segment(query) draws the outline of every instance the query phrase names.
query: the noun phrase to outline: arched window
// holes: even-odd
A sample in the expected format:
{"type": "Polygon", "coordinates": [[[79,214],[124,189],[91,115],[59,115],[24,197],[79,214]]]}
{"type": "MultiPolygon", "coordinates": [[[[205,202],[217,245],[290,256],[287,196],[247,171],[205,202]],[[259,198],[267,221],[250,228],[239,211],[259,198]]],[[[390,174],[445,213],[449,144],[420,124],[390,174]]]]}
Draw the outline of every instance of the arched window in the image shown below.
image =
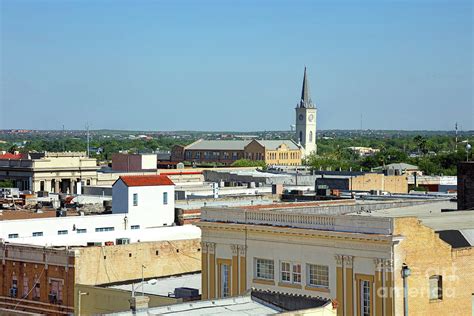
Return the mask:
{"type": "Polygon", "coordinates": [[[313,140],[313,133],[314,132],[310,131],[309,136],[309,142],[311,143],[313,140]]]}
{"type": "Polygon", "coordinates": [[[302,131],[300,131],[299,136],[299,140],[302,144],[303,140],[303,136],[302,131]]]}

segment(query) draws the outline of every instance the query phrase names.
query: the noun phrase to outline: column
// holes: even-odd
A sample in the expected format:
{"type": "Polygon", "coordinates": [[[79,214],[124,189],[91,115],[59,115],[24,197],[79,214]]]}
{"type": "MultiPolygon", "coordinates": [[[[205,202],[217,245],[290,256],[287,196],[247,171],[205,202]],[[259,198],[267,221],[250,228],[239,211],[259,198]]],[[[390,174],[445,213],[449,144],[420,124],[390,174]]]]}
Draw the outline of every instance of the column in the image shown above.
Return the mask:
{"type": "Polygon", "coordinates": [[[201,299],[203,300],[207,300],[208,298],[208,287],[209,281],[208,276],[209,278],[208,267],[208,247],[207,243],[203,242],[201,242],[201,260],[202,269],[201,267],[202,273],[202,281],[201,279],[202,287],[202,292],[201,299]]]}
{"type": "Polygon", "coordinates": [[[244,294],[247,290],[247,286],[246,282],[247,278],[246,267],[246,254],[247,246],[243,245],[239,246],[240,263],[239,268],[240,266],[240,289],[239,294],[244,294]]]}
{"type": "Polygon", "coordinates": [[[59,193],[60,187],[60,179],[55,179],[55,184],[54,193],[59,193]]]}
{"type": "Polygon", "coordinates": [[[213,299],[217,298],[216,291],[216,270],[215,249],[215,243],[208,243],[209,264],[209,299],[213,299]]]}
{"type": "Polygon", "coordinates": [[[238,295],[239,291],[239,287],[238,264],[238,256],[239,252],[238,245],[231,245],[232,255],[232,259],[231,270],[232,268],[231,277],[231,287],[232,285],[231,291],[231,295],[234,296],[238,295]]]}
{"type": "Polygon", "coordinates": [[[44,182],[44,190],[48,192],[49,193],[50,193],[52,188],[51,187],[51,180],[49,179],[45,179],[44,182]]]}
{"type": "Polygon", "coordinates": [[[343,261],[344,259],[345,271],[345,278],[346,282],[345,291],[346,289],[345,296],[346,300],[345,298],[346,314],[344,315],[352,315],[354,314],[353,301],[353,286],[354,282],[353,271],[353,263],[354,257],[352,256],[344,256],[343,261]]]}
{"type": "Polygon", "coordinates": [[[335,256],[336,264],[336,291],[337,311],[337,315],[339,316],[343,316],[344,314],[344,292],[343,271],[343,256],[341,255],[337,255],[335,256]]]}
{"type": "Polygon", "coordinates": [[[383,275],[383,259],[380,259],[376,258],[375,260],[374,258],[375,268],[375,315],[378,316],[382,316],[383,314],[383,299],[382,294],[384,293],[383,288],[383,279],[382,281],[383,275]]]}
{"type": "Polygon", "coordinates": [[[386,316],[390,316],[394,315],[393,310],[394,301],[393,282],[393,261],[389,259],[384,261],[384,266],[385,274],[384,278],[386,291],[384,299],[385,314],[386,316]]]}
{"type": "Polygon", "coordinates": [[[72,194],[70,195],[74,194],[74,179],[70,179],[69,182],[69,194],[72,194]]]}

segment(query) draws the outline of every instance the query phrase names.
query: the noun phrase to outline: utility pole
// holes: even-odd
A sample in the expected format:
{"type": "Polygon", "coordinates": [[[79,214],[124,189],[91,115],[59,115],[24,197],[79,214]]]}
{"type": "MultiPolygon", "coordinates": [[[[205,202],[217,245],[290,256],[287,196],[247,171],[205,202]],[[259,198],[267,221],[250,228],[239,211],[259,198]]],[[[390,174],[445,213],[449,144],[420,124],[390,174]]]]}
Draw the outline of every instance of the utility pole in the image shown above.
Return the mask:
{"type": "Polygon", "coordinates": [[[457,153],[458,137],[458,124],[456,121],[455,126],[455,150],[457,153]]]}

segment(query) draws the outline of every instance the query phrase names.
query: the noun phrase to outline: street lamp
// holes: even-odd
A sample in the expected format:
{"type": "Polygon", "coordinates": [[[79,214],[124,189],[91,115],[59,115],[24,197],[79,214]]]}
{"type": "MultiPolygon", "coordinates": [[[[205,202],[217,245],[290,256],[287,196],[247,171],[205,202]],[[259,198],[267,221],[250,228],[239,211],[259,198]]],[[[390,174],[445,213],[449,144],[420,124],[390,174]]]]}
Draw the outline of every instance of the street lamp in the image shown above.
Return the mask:
{"type": "Polygon", "coordinates": [[[411,275],[411,271],[408,266],[404,263],[402,267],[402,271],[401,272],[403,280],[404,294],[404,316],[408,316],[408,289],[407,278],[411,275]]]}
{"type": "Polygon", "coordinates": [[[469,161],[469,153],[472,148],[472,146],[468,143],[467,143],[465,148],[466,150],[466,161],[469,161]]]}

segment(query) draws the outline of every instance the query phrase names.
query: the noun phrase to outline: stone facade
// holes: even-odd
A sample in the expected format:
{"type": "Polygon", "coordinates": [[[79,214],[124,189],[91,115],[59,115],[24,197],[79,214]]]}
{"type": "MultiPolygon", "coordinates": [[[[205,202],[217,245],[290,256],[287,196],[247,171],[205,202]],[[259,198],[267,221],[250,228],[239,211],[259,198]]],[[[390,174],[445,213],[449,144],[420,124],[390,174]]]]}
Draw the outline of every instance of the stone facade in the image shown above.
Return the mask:
{"type": "Polygon", "coordinates": [[[63,153],[46,153],[41,156],[28,159],[0,159],[0,180],[6,179],[13,180],[16,186],[22,190],[29,190],[34,192],[41,191],[45,191],[57,193],[73,193],[80,192],[81,185],[95,185],[97,182],[97,172],[98,168],[96,159],[88,158],[84,152],[65,152],[63,153]]]}

